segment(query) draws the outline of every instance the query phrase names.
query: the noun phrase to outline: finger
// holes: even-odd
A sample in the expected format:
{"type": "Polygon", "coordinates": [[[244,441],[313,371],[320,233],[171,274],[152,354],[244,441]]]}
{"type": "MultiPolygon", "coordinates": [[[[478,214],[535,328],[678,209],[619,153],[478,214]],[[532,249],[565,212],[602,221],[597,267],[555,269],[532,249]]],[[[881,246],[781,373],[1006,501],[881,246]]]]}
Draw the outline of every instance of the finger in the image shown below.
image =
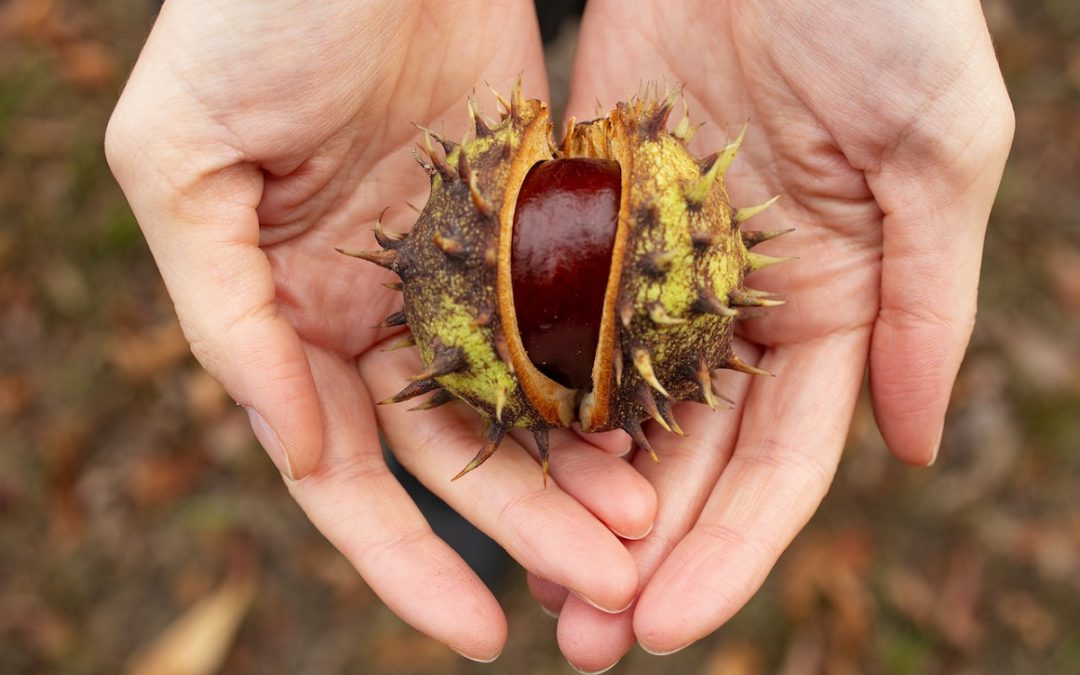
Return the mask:
{"type": "MultiPolygon", "coordinates": [[[[593,3],[586,4],[579,32],[581,36],[575,51],[570,88],[565,117],[574,117],[578,120],[587,120],[607,113],[608,109],[644,83],[674,81],[663,57],[657,54],[657,44],[651,31],[642,29],[643,18],[641,12],[652,12],[660,10],[638,4],[633,11],[625,11],[626,3],[593,3]]],[[[683,35],[684,40],[693,36],[683,35]]]]}
{"type": "Polygon", "coordinates": [[[334,356],[313,348],[307,353],[320,386],[322,413],[328,421],[326,450],[319,465],[303,480],[287,481],[291,493],[315,525],[353,565],[390,609],[414,627],[471,659],[488,662],[498,656],[506,639],[506,621],[494,597],[467,564],[432,531],[416,506],[383,462],[370,398],[352,367],[334,356]]]}
{"type": "Polygon", "coordinates": [[[618,614],[605,614],[572,596],[565,601],[559,614],[556,634],[559,648],[572,667],[582,673],[597,673],[607,671],[620,661],[635,642],[632,624],[632,607],[618,614]]]}
{"type": "Polygon", "coordinates": [[[569,594],[565,588],[531,573],[527,573],[527,584],[530,592],[548,615],[557,618],[569,594]]]}
{"type": "Polygon", "coordinates": [[[249,413],[258,438],[282,473],[295,479],[304,476],[317,462],[322,448],[322,425],[310,370],[298,334],[277,310],[275,285],[266,256],[258,246],[259,224],[255,211],[262,189],[261,173],[220,146],[204,150],[197,161],[177,147],[146,138],[147,128],[127,121],[153,111],[127,110],[122,103],[110,124],[107,147],[110,164],[131,205],[159,267],[186,336],[197,359],[249,413]]]}
{"type": "MultiPolygon", "coordinates": [[[[618,536],[630,540],[640,539],[652,529],[656,510],[656,494],[649,482],[627,462],[584,441],[577,434],[564,430],[554,429],[549,432],[550,475],[560,488],[579,502],[618,536]]],[[[523,434],[515,433],[513,438],[536,454],[532,439],[524,439],[523,434]]]]}
{"type": "MultiPolygon", "coordinates": [[[[602,522],[551,480],[545,488],[538,465],[531,455],[510,437],[504,439],[499,450],[480,467],[456,482],[450,479],[473,458],[481,444],[481,418],[465,405],[447,405],[431,411],[409,412],[409,405],[380,405],[377,412],[380,426],[400,463],[422,483],[498,543],[526,569],[564,587],[611,612],[627,607],[637,587],[637,574],[627,550],[602,522]]],[[[416,353],[399,350],[385,353],[373,352],[360,359],[360,373],[377,397],[390,397],[421,367],[416,353]]]]}
{"type": "Polygon", "coordinates": [[[898,458],[913,464],[930,464],[936,458],[949,397],[974,324],[983,241],[988,218],[1012,139],[1014,124],[1012,109],[999,75],[987,35],[965,72],[965,78],[978,77],[980,84],[960,83],[936,100],[935,109],[920,112],[920,120],[878,172],[867,172],[868,182],[884,213],[881,310],[874,328],[870,362],[870,384],[876,419],[886,442],[898,458]]]}
{"type": "Polygon", "coordinates": [[[736,449],[694,526],[667,557],[644,588],[634,613],[634,631],[642,647],[653,653],[670,653],[708,634],[729,619],[759,587],[779,555],[817,507],[828,488],[840,456],[864,370],[869,331],[860,330],[834,334],[815,341],[770,351],[763,357],[761,366],[778,376],[754,380],[748,392],[736,449]]]}
{"type": "Polygon", "coordinates": [[[607,452],[619,457],[625,456],[632,448],[632,441],[626,432],[620,429],[590,433],[582,431],[576,423],[572,430],[583,440],[607,452]]]}
{"type": "MultiPolygon", "coordinates": [[[[634,465],[656,489],[659,505],[654,531],[641,540],[628,543],[627,547],[637,564],[640,582],[644,587],[678,541],[682,539],[696,521],[734,446],[742,410],[742,403],[751,380],[747,375],[720,370],[716,379],[717,389],[736,402],[734,409],[713,411],[699,404],[684,404],[675,408],[679,423],[689,436],[680,437],[652,427],[649,437],[661,460],[658,464],[643,452],[635,459],[634,465]]],[[[557,634],[560,650],[574,667],[584,672],[597,672],[610,667],[621,659],[636,641],[633,629],[633,607],[626,612],[615,615],[604,614],[573,598],[568,598],[560,615],[557,634]]],[[[759,351],[740,345],[737,352],[749,363],[757,363],[759,351]]]]}

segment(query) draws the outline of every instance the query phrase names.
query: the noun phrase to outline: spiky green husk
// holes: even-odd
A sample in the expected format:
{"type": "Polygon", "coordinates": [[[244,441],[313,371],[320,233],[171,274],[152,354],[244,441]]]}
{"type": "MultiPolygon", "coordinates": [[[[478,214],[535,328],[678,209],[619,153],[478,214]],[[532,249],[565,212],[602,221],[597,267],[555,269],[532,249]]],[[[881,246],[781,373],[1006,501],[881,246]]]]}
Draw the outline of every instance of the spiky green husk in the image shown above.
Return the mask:
{"type": "Polygon", "coordinates": [[[746,274],[777,260],[749,252],[750,247],[784,232],[740,232],[740,224],[766,205],[739,210],[731,207],[723,177],[741,143],[742,134],[716,154],[698,161],[686,147],[693,130],[685,116],[672,133],[666,125],[676,97],[644,96],[619,105],[608,117],[572,127],[561,149],[554,150],[546,106],[541,101],[523,99],[517,86],[498,124],[488,125],[469,102],[477,133],[459,145],[425,132],[425,146],[418,160],[431,177],[431,196],[408,236],[390,235],[377,226],[376,237],[383,250],[351,254],[390,268],[401,276],[405,307],[383,325],[408,325],[426,368],[388,403],[435,391],[426,409],[460,397],[489,421],[487,436],[479,452],[459,476],[490,458],[510,426],[526,427],[535,433],[546,473],[547,429],[577,420],[587,432],[624,428],[639,446],[652,453],[640,422],[651,418],[670,431],[682,433],[670,410],[675,401],[694,400],[715,407],[723,397],[712,389],[711,371],[717,368],[763,373],[739,360],[731,349],[733,324],[742,308],[780,304],[743,285],[746,274]],[[518,334],[509,277],[511,226],[518,191],[533,164],[556,157],[594,157],[618,161],[622,178],[620,211],[591,392],[572,392],[540,375],[528,360],[518,334]],[[432,137],[444,147],[441,155],[431,146],[432,137]]]}
{"type": "Polygon", "coordinates": [[[580,418],[585,431],[624,428],[641,446],[647,443],[639,424],[650,417],[671,432],[682,433],[670,410],[674,401],[693,400],[715,406],[718,395],[713,391],[710,372],[717,368],[747,369],[731,349],[733,324],[741,306],[758,303],[742,290],[743,278],[754,265],[739,230],[738,212],[731,207],[723,176],[742,142],[742,134],[719,152],[700,161],[687,148],[690,125],[685,117],[673,134],[665,129],[675,96],[660,99],[648,96],[618,105],[608,117],[574,127],[564,145],[565,154],[616,159],[622,169],[623,191],[610,290],[616,293],[606,309],[614,315],[602,323],[601,344],[609,343],[610,364],[598,362],[593,373],[595,388],[585,399],[580,418]]]}

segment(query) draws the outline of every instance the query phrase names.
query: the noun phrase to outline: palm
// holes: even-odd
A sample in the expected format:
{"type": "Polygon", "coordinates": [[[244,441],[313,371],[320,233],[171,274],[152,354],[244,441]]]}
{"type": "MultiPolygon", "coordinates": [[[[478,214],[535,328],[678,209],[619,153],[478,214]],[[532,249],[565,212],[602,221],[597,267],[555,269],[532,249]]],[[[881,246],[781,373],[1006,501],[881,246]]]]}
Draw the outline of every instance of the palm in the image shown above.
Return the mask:
{"type": "MultiPolygon", "coordinates": [[[[419,138],[414,123],[437,123],[456,139],[466,127],[466,99],[481,81],[508,88],[512,78],[524,71],[537,96],[546,94],[543,66],[528,14],[509,26],[489,12],[486,21],[448,21],[447,11],[437,6],[417,9],[401,27],[401,33],[440,38],[404,40],[386,33],[386,44],[376,48],[384,58],[371,59],[360,53],[341,57],[346,80],[331,79],[326,90],[317,92],[335,112],[331,125],[311,125],[311,113],[319,114],[317,102],[295,109],[280,137],[290,142],[284,153],[274,146],[253,148],[252,153],[266,157],[267,175],[259,210],[262,246],[272,263],[280,304],[304,340],[348,358],[360,356],[388,334],[370,328],[400,306],[400,295],[381,286],[395,278],[374,266],[346,259],[335,252],[335,247],[375,247],[371,226],[385,209],[384,225],[390,230],[407,231],[415,215],[406,204],[422,204],[427,194],[427,179],[409,152],[419,138]],[[347,102],[335,101],[343,90],[353,92],[347,102]],[[492,44],[503,44],[506,52],[489,49],[492,44]],[[274,176],[274,165],[282,166],[281,177],[274,176]]],[[[255,130],[265,124],[266,109],[257,109],[243,122],[255,130]]],[[[326,63],[312,63],[312,73],[297,73],[300,80],[314,74],[326,80],[326,63]]],[[[276,81],[271,85],[279,90],[289,88],[276,81]]]]}
{"type": "MultiPolygon", "coordinates": [[[[780,254],[797,255],[808,264],[793,263],[758,272],[749,282],[783,293],[790,306],[740,326],[742,333],[761,344],[776,348],[807,342],[837,330],[869,325],[876,315],[882,214],[862,170],[851,165],[829,127],[853,111],[815,107],[788,84],[789,74],[770,67],[776,56],[769,52],[786,39],[772,31],[764,42],[754,31],[761,24],[736,16],[731,4],[710,11],[708,31],[697,29],[702,17],[686,7],[655,3],[655,16],[626,25],[628,14],[601,3],[590,18],[591,32],[582,36],[583,50],[573,84],[583,104],[595,96],[606,102],[620,99],[641,79],[682,83],[693,123],[704,123],[693,142],[702,155],[717,149],[748,121],[748,131],[738,158],[725,177],[735,205],[746,206],[780,194],[780,202],[747,225],[754,229],[796,228],[796,233],[762,248],[780,254]],[[635,31],[642,25],[654,26],[656,32],[645,35],[635,31]],[[610,54],[608,58],[589,59],[593,50],[610,54]],[[617,44],[625,53],[611,54],[617,44]]],[[[801,85],[808,90],[836,73],[808,68],[801,85]]]]}
{"type": "MultiPolygon", "coordinates": [[[[949,185],[970,176],[932,173],[940,157],[961,157],[975,130],[954,139],[922,124],[921,115],[951,103],[941,89],[964,81],[980,55],[964,43],[929,63],[906,54],[921,54],[938,38],[922,16],[875,3],[840,11],[780,3],[672,3],[644,0],[632,8],[615,1],[591,2],[582,30],[568,112],[587,118],[596,97],[609,105],[647,81],[683,82],[693,121],[707,123],[693,140],[701,156],[717,149],[747,120],[750,125],[741,152],[725,178],[735,205],[746,206],[780,194],[780,202],[748,224],[753,229],[797,231],[758,250],[800,259],[759,272],[749,278],[751,286],[781,293],[788,304],[738,326],[745,350],[778,378],[723,379],[737,405],[731,413],[703,414],[699,406],[684,406],[680,415],[690,438],[655,437],[662,465],[634,462],[655,486],[660,501],[656,528],[646,541],[631,543],[645,585],[634,616],[608,617],[568,600],[560,619],[560,641],[571,662],[590,670],[608,666],[635,638],[661,652],[680,647],[725,621],[759,585],[784,546],[809,517],[830,483],[873,343],[874,397],[887,439],[908,461],[927,462],[934,430],[896,424],[894,417],[914,406],[932,426],[941,398],[925,404],[901,396],[914,391],[905,358],[917,377],[922,356],[938,357],[902,331],[935,313],[930,285],[941,278],[941,301],[955,303],[960,318],[974,298],[944,270],[929,268],[920,257],[929,241],[911,241],[924,233],[904,222],[918,211],[919,161],[931,169],[923,179],[963,191],[970,185],[949,185]],[[907,278],[911,267],[919,267],[922,279],[907,278]]],[[[960,359],[951,353],[933,366],[948,370],[960,359]]],[[[992,164],[979,181],[996,183],[992,164]]],[[[943,245],[975,247],[966,237],[943,245]]]]}

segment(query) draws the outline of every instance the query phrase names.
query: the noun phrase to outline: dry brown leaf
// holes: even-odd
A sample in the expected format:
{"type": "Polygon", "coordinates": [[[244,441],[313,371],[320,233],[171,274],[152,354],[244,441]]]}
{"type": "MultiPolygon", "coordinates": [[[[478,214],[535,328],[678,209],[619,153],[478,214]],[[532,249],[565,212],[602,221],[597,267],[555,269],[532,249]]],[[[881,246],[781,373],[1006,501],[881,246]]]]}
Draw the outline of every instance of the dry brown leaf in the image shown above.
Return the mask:
{"type": "MultiPolygon", "coordinates": [[[[76,120],[57,116],[39,115],[14,118],[9,123],[9,134],[6,149],[12,156],[48,159],[71,154],[74,141],[78,138],[76,120]]],[[[0,250],[0,261],[4,255],[0,250]]]]}
{"type": "Polygon", "coordinates": [[[58,256],[42,271],[40,279],[42,289],[52,306],[66,315],[74,315],[87,307],[90,303],[91,292],[86,278],[82,270],[70,261],[58,256]]]}
{"type": "Polygon", "coordinates": [[[18,416],[25,408],[30,398],[29,386],[26,376],[20,372],[0,376],[0,418],[10,418],[18,416]]]}
{"type": "Polygon", "coordinates": [[[83,411],[72,410],[53,418],[41,440],[41,453],[48,469],[48,510],[50,517],[49,542],[63,550],[75,546],[84,533],[86,517],[84,502],[77,493],[77,484],[83,473],[87,445],[95,431],[93,419],[83,411]]]}
{"type": "MultiPolygon", "coordinates": [[[[1056,297],[1065,310],[1075,312],[1080,310],[1080,251],[1063,243],[1061,247],[1055,247],[1050,253],[1050,259],[1043,269],[1049,276],[1056,297]]],[[[1078,85],[1080,85],[1080,47],[1074,47],[1071,51],[1070,69],[1074,69],[1078,85]]]]}
{"type": "Polygon", "coordinates": [[[265,454],[254,451],[258,446],[252,433],[248,417],[237,405],[228,410],[220,418],[208,424],[202,437],[205,452],[214,463],[238,468],[250,467],[257,463],[266,461],[265,454]]]}
{"type": "Polygon", "coordinates": [[[373,641],[370,654],[372,663],[379,671],[396,673],[415,672],[418,664],[423,664],[427,672],[445,672],[460,659],[451,649],[433,639],[403,626],[396,630],[386,632],[373,641]]]}
{"type": "Polygon", "coordinates": [[[80,86],[92,89],[105,86],[111,82],[117,70],[117,59],[105,44],[96,40],[82,39],[63,43],[57,47],[61,65],[61,72],[66,79],[80,86]]]}
{"type": "Polygon", "coordinates": [[[998,597],[994,607],[1000,621],[1014,630],[1028,647],[1040,651],[1044,651],[1052,647],[1058,642],[1060,633],[1056,618],[1032,596],[1021,591],[1005,592],[998,597]]]}
{"type": "Polygon", "coordinates": [[[141,656],[137,657],[128,671],[129,675],[210,675],[219,671],[228,653],[237,632],[254,598],[256,586],[252,577],[229,580],[195,604],[169,626],[141,656]]]}
{"type": "Polygon", "coordinates": [[[189,348],[177,321],[169,320],[138,333],[125,335],[112,340],[105,351],[109,362],[123,374],[133,379],[149,379],[171,368],[187,357],[189,348]]]}
{"type": "Polygon", "coordinates": [[[828,629],[829,646],[833,650],[851,654],[858,653],[868,644],[870,631],[874,622],[874,603],[865,578],[872,554],[868,537],[865,532],[854,529],[805,537],[792,551],[785,566],[782,584],[785,613],[797,621],[807,623],[823,623],[828,629]]]}
{"type": "Polygon", "coordinates": [[[953,554],[943,578],[935,586],[915,573],[899,568],[889,570],[885,576],[885,591],[891,605],[920,629],[939,636],[952,647],[962,652],[973,653],[983,644],[985,630],[979,618],[978,606],[982,595],[985,560],[982,555],[960,550],[953,554]]]}
{"type": "Polygon", "coordinates": [[[884,582],[886,594],[891,605],[913,623],[917,625],[925,625],[929,623],[936,606],[936,592],[924,579],[905,569],[899,567],[888,570],[884,577],[884,582]]]}
{"type": "Polygon", "coordinates": [[[350,603],[354,607],[366,606],[374,597],[354,567],[337,551],[328,547],[312,547],[300,554],[300,564],[306,575],[331,589],[337,601],[350,603]]]}
{"type": "Polygon", "coordinates": [[[979,615],[979,607],[984,585],[985,558],[982,552],[959,549],[952,554],[948,569],[938,599],[937,623],[942,636],[958,650],[970,653],[975,652],[982,644],[985,634],[979,615]]]}
{"type": "Polygon", "coordinates": [[[1002,320],[989,325],[995,337],[1005,349],[1011,362],[1024,377],[1027,383],[1044,391],[1070,390],[1080,378],[1080,352],[1074,343],[1058,332],[1029,321],[1010,321],[1002,320]]]}
{"type": "Polygon", "coordinates": [[[171,504],[186,495],[203,474],[207,467],[207,463],[202,453],[190,452],[168,454],[156,453],[143,455],[135,459],[128,475],[128,490],[135,504],[141,507],[159,507],[171,504]]]}
{"type": "Polygon", "coordinates": [[[765,656],[760,646],[744,641],[725,640],[709,652],[700,671],[701,675],[757,675],[765,672],[765,656]]]}
{"type": "Polygon", "coordinates": [[[203,421],[210,421],[220,418],[230,402],[228,395],[222,386],[207,372],[200,368],[187,374],[184,378],[184,391],[188,406],[196,419],[203,421]]]}
{"type": "Polygon", "coordinates": [[[88,15],[84,6],[79,3],[59,3],[54,0],[13,0],[5,7],[0,7],[0,34],[17,38],[42,45],[51,50],[58,59],[61,73],[67,80],[82,87],[96,88],[109,84],[117,72],[118,61],[111,47],[105,42],[90,35],[92,28],[87,22],[88,15]]]}
{"type": "Polygon", "coordinates": [[[0,34],[28,39],[46,40],[51,37],[52,32],[49,27],[56,7],[56,0],[13,0],[0,10],[0,34]]]}
{"type": "Polygon", "coordinates": [[[781,675],[819,675],[825,671],[826,665],[826,640],[823,627],[810,623],[802,625],[787,642],[783,659],[777,671],[781,675]]]}

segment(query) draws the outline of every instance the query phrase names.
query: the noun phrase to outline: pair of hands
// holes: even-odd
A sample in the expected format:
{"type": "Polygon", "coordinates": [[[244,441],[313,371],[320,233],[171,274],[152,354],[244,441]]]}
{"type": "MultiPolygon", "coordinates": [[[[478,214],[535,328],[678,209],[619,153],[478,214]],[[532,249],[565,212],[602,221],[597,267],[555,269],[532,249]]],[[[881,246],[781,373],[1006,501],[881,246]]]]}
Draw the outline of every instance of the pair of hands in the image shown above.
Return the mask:
{"type": "Polygon", "coordinates": [[[821,500],[834,474],[865,369],[883,436],[899,459],[927,465],[936,457],[949,393],[972,327],[983,235],[1012,135],[1012,114],[977,0],[946,3],[734,1],[591,0],[581,30],[568,113],[584,120],[650,81],[683,82],[694,122],[707,122],[694,140],[700,155],[716,149],[746,119],[751,127],[727,182],[737,206],[782,194],[779,204],[755,219],[755,229],[798,228],[771,249],[801,259],[754,275],[753,284],[784,293],[788,306],[741,325],[741,354],[779,377],[754,379],[726,372],[726,392],[737,406],[719,414],[689,403],[677,412],[688,437],[652,436],[663,463],[620,458],[630,444],[622,432],[586,437],[567,431],[552,436],[553,483],[544,489],[526,445],[511,437],[483,469],[454,484],[449,479],[479,447],[475,415],[454,405],[419,413],[371,404],[396,392],[420,365],[412,350],[378,351],[392,333],[368,328],[399,307],[400,295],[381,288],[391,274],[338,256],[334,247],[374,248],[368,226],[387,205],[386,227],[405,232],[415,217],[403,204],[425,202],[428,182],[408,153],[417,136],[410,122],[440,125],[454,138],[466,125],[466,97],[485,80],[503,91],[521,74],[529,97],[547,98],[543,56],[531,1],[219,2],[166,3],[111,120],[105,144],[109,160],[143,229],[197,358],[251,414],[253,428],[305,512],[393,610],[411,624],[472,659],[493,660],[506,640],[505,618],[494,598],[462,560],[435,535],[383,463],[376,429],[382,430],[404,466],[525,566],[536,599],[559,616],[558,644],[575,668],[598,672],[616,662],[635,641],[656,654],[674,651],[715,630],[746,602],[821,500]]]}

